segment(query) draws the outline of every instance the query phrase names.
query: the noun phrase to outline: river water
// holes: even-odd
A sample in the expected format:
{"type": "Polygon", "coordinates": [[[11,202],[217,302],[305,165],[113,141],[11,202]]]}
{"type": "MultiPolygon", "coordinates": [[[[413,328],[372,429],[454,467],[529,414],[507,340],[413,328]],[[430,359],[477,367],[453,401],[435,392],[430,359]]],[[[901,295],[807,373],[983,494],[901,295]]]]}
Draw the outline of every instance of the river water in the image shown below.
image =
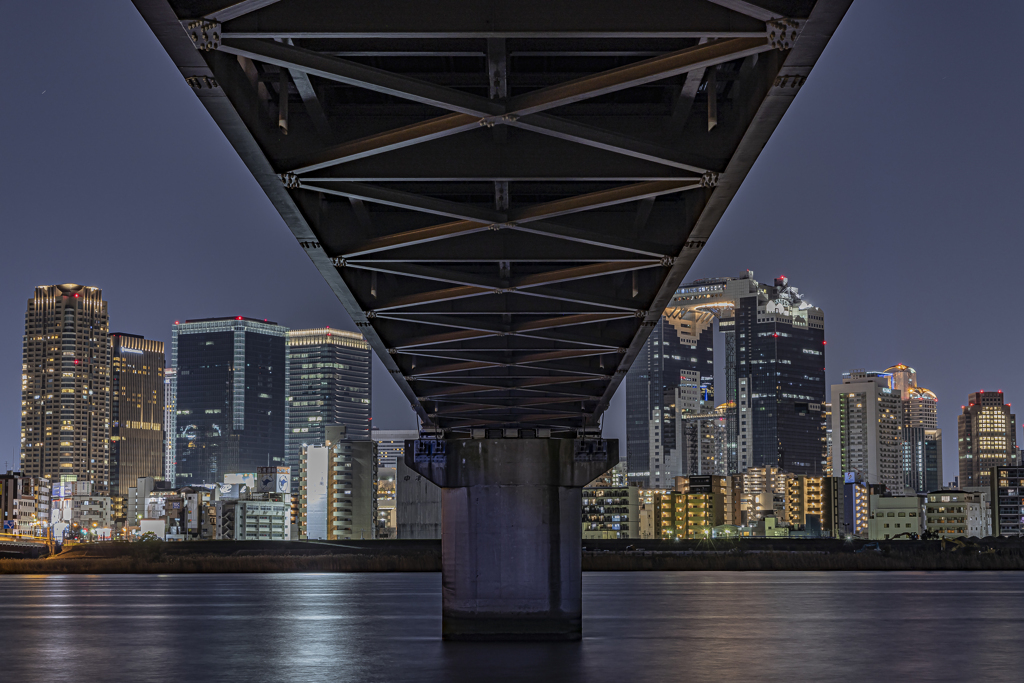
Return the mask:
{"type": "Polygon", "coordinates": [[[579,643],[443,643],[440,639],[440,574],[323,574],[0,576],[0,681],[178,681],[525,681],[647,683],[666,681],[1023,681],[1024,672],[1024,573],[633,572],[584,574],[584,640],[579,643]]]}

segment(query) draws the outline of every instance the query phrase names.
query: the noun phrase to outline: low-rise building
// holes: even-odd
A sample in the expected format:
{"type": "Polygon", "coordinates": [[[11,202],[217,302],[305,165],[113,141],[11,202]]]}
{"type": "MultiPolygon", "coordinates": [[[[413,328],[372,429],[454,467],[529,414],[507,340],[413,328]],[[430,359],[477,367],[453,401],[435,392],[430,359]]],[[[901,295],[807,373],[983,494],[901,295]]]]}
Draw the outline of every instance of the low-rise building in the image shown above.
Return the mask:
{"type": "Polygon", "coordinates": [[[985,527],[984,500],[980,494],[956,490],[940,490],[928,493],[926,507],[926,529],[930,536],[941,538],[974,537],[984,537],[990,535],[990,531],[985,527]]]}
{"type": "Polygon", "coordinates": [[[81,532],[88,532],[91,536],[109,538],[112,534],[112,502],[110,496],[96,494],[92,481],[78,481],[54,484],[52,488],[52,522],[55,538],[75,537],[81,532]]]}
{"type": "Polygon", "coordinates": [[[216,538],[226,540],[249,541],[253,540],[270,541],[281,541],[290,540],[290,501],[286,500],[289,494],[273,493],[244,494],[238,499],[224,499],[216,501],[216,538]]]}
{"type": "Polygon", "coordinates": [[[924,531],[921,499],[917,496],[893,496],[873,494],[869,497],[869,527],[868,539],[873,540],[889,540],[896,539],[911,540],[919,538],[924,531]]]}
{"type": "Polygon", "coordinates": [[[51,502],[51,487],[49,479],[43,477],[25,476],[19,471],[10,471],[0,476],[0,533],[34,536],[46,536],[46,527],[50,524],[51,502]]]}

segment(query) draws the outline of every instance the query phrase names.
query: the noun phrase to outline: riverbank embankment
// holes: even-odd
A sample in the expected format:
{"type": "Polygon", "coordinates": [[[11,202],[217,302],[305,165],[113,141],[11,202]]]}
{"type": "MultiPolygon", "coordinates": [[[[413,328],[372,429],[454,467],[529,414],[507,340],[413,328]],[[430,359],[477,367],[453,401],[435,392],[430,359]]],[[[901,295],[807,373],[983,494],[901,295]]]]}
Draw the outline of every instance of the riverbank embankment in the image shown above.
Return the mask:
{"type": "MultiPolygon", "coordinates": [[[[1012,537],[969,541],[899,541],[872,543],[826,539],[742,539],[730,541],[687,541],[587,540],[582,547],[583,571],[839,571],[976,570],[1024,570],[1024,541],[1012,537]]],[[[441,570],[440,541],[434,540],[323,542],[241,542],[217,541],[170,543],[155,541],[135,543],[110,542],[76,545],[46,559],[0,559],[0,574],[264,573],[301,572],[436,572],[441,570]]]]}

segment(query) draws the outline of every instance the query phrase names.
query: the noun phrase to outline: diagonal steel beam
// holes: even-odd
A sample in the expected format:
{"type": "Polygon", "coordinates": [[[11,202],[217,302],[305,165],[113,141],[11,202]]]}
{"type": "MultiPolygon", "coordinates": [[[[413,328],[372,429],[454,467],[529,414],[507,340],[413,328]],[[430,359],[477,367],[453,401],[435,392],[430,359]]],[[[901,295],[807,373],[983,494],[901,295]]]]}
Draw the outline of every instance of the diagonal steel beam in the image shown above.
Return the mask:
{"type": "Polygon", "coordinates": [[[512,118],[506,125],[583,145],[700,174],[709,171],[706,167],[696,164],[684,155],[659,145],[639,140],[606,130],[545,114],[534,114],[520,118],[512,118]]]}
{"type": "Polygon", "coordinates": [[[276,3],[280,0],[242,0],[211,13],[206,14],[204,18],[212,21],[225,22],[234,19],[276,3]]]}
{"type": "Polygon", "coordinates": [[[369,239],[348,249],[342,258],[346,259],[366,255],[397,248],[413,246],[447,238],[470,234],[491,229],[491,224],[474,221],[464,220],[426,227],[369,239]]]}
{"type": "MultiPolygon", "coordinates": [[[[469,115],[463,118],[444,116],[347,143],[304,160],[295,162],[293,172],[302,173],[469,130],[482,123],[506,124],[590,146],[703,174],[707,169],[663,148],[611,132],[536,113],[549,109],[683,73],[708,67],[772,49],[764,37],[726,40],[685,49],[513,98],[507,108],[491,100],[414,79],[406,79],[409,87],[418,86],[418,90],[405,98],[423,102],[429,90],[432,105],[469,115]],[[460,94],[447,106],[441,103],[447,95],[460,94]]],[[[272,54],[274,48],[260,50],[261,41],[226,38],[221,49],[236,54],[244,47],[249,58],[303,70],[303,65],[287,63],[286,55],[272,54]]],[[[307,55],[294,55],[295,60],[305,57],[306,69],[313,69],[312,56],[317,57],[318,75],[331,73],[332,62],[337,81],[342,71],[351,78],[342,82],[360,86],[348,71],[350,63],[303,50],[307,55]]],[[[376,79],[360,73],[365,86],[378,91],[382,86],[370,87],[373,80],[383,83],[386,72],[374,69],[376,79]]],[[[400,97],[404,96],[392,87],[385,92],[400,97]]]]}
{"type": "Polygon", "coordinates": [[[707,0],[713,3],[761,21],[766,21],[783,16],[745,0],[707,0]]]}
{"type": "Polygon", "coordinates": [[[540,204],[511,212],[507,222],[514,223],[524,223],[578,212],[591,210],[663,195],[699,188],[700,184],[687,179],[674,181],[656,181],[637,183],[540,204]]]}
{"type": "Polygon", "coordinates": [[[509,103],[506,116],[524,116],[667,78],[696,69],[704,69],[719,64],[773,49],[766,38],[735,38],[688,48],[554,86],[538,90],[514,97],[509,103]]]}
{"type": "Polygon", "coordinates": [[[499,116],[504,114],[504,105],[453,89],[349,61],[327,56],[317,52],[276,42],[242,38],[224,38],[219,47],[220,51],[288,69],[296,69],[329,80],[367,89],[446,110],[483,117],[499,116]]]}
{"type": "Polygon", "coordinates": [[[388,152],[421,143],[446,137],[477,128],[482,124],[480,118],[469,114],[454,113],[377,134],[346,142],[325,149],[301,160],[292,162],[293,173],[301,174],[388,152]]]}
{"type": "Polygon", "coordinates": [[[502,223],[508,218],[505,213],[478,207],[463,203],[444,200],[368,184],[343,182],[335,184],[328,188],[302,183],[298,186],[303,189],[397,207],[421,212],[469,221],[481,221],[489,223],[502,223]]]}

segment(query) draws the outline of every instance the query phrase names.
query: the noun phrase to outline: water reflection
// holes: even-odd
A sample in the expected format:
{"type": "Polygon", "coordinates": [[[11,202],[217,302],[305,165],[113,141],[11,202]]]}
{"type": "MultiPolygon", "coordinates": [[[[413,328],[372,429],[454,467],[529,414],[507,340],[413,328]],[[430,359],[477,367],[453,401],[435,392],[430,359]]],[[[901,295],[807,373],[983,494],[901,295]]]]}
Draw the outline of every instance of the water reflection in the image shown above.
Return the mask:
{"type": "Polygon", "coordinates": [[[507,680],[600,681],[863,680],[879,677],[915,680],[1020,680],[1024,657],[1019,644],[1020,616],[1024,601],[1024,573],[648,573],[586,573],[584,580],[584,641],[576,644],[447,644],[440,641],[440,578],[438,574],[319,574],[103,576],[0,576],[0,641],[3,645],[2,680],[155,681],[181,680],[318,681],[503,681],[507,680]]]}

